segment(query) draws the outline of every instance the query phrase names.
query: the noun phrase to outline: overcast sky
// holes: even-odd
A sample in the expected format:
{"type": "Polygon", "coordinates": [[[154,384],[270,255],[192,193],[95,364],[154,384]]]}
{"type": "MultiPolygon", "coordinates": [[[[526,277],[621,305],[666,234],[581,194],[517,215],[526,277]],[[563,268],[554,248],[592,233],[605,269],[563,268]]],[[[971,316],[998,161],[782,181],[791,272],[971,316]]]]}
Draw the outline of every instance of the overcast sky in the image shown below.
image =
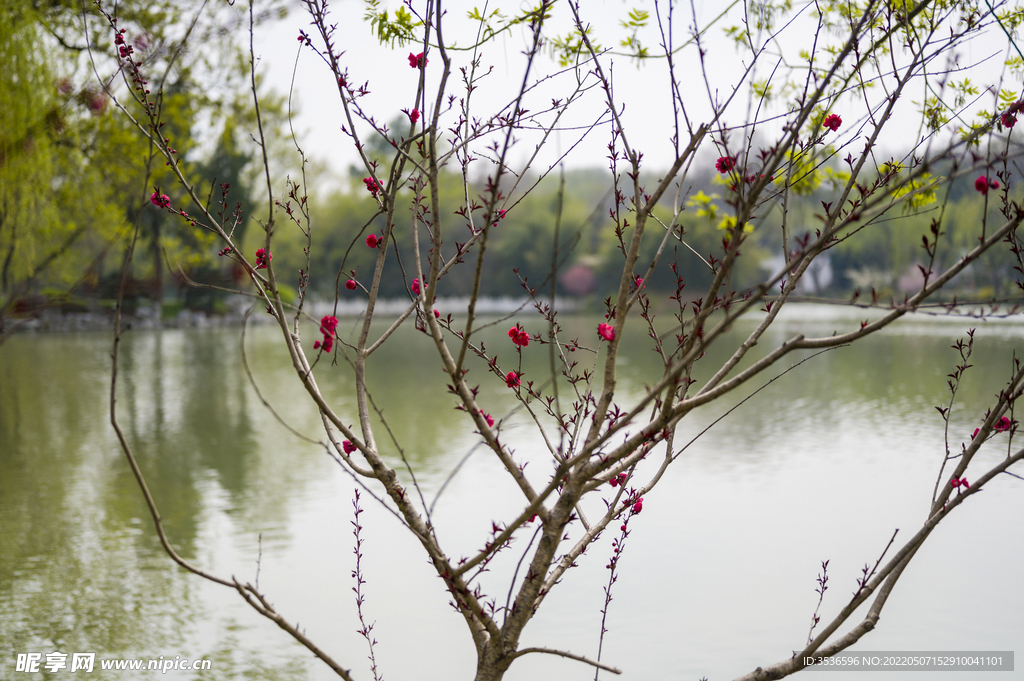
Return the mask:
{"type": "MultiPolygon", "coordinates": [[[[332,21],[338,23],[337,42],[353,83],[368,82],[370,94],[359,103],[380,121],[391,121],[403,108],[411,110],[419,71],[409,67],[407,55],[422,48],[380,46],[364,18],[363,0],[339,0],[331,3],[332,21]]],[[[610,56],[605,63],[614,75],[615,96],[624,108],[623,121],[630,144],[644,153],[645,167],[651,170],[668,167],[672,160],[673,118],[665,59],[649,61],[639,68],[625,56],[610,56]]],[[[312,51],[305,47],[299,56],[294,99],[300,113],[296,121],[306,152],[340,174],[358,160],[349,139],[339,131],[343,120],[338,92],[328,69],[312,51]]],[[[519,26],[480,49],[481,70],[493,69],[473,93],[475,114],[482,117],[492,115],[510,100],[521,83],[529,35],[519,26]]],[[[259,68],[275,90],[288,91],[299,47],[298,31],[312,32],[309,18],[296,2],[286,20],[262,27],[255,36],[259,68]]],[[[726,18],[706,33],[705,62],[714,96],[724,99],[743,74],[749,53],[739,53],[722,29],[742,22],[742,3],[738,3],[726,18]]],[[[586,128],[607,113],[602,92],[593,88],[567,117],[534,167],[543,170],[580,139],[586,128]]],[[[957,49],[955,66],[981,65],[953,76],[957,81],[966,75],[979,83],[995,82],[1003,71],[1006,42],[995,30],[957,49]]],[[[655,11],[654,1],[584,0],[582,10],[599,44],[614,48],[627,33],[619,24],[634,6],[655,11]]],[[[780,49],[795,63],[799,49],[811,50],[816,16],[810,5],[780,36],[759,64],[752,78],[766,79],[778,63],[780,49]]],[[[677,54],[677,76],[692,120],[699,123],[709,118],[708,94],[693,45],[677,54]]],[[[606,167],[610,128],[606,123],[592,130],[566,160],[567,167],[606,167]]],[[[927,95],[920,84],[911,90],[885,141],[891,148],[904,147],[919,136],[914,108],[927,95]]],[[[844,124],[835,139],[858,151],[864,147],[854,139],[865,132],[864,102],[849,97],[836,101],[833,110],[843,115],[844,124]]],[[[465,17],[473,2],[451,2],[445,20],[446,42],[467,45],[475,35],[476,25],[465,17]]],[[[550,106],[552,98],[563,98],[575,87],[576,76],[568,72],[541,85],[525,104],[533,112],[550,106]]],[[[688,2],[677,5],[674,40],[677,45],[690,38],[695,17],[688,2]]],[[[728,5],[720,0],[694,0],[697,23],[702,29],[728,5]]],[[[556,4],[547,34],[565,35],[571,29],[571,16],[566,1],[556,4]]],[[[459,100],[465,93],[458,68],[469,64],[470,52],[451,52],[454,71],[447,90],[459,100]]],[[[735,100],[724,120],[730,126],[741,126],[752,115],[745,90],[735,100]]],[[[536,141],[524,132],[510,157],[513,167],[521,166],[532,153],[536,141]]],[[[441,59],[433,57],[427,67],[428,92],[436,91],[441,72],[441,59]]],[[[653,22],[639,37],[653,55],[659,51],[657,25],[653,22]]],[[[558,69],[547,53],[534,66],[531,82],[558,69]]],[[[840,35],[820,34],[818,56],[827,59],[822,46],[840,44],[840,35]]],[[[758,126],[765,137],[778,136],[780,123],[768,121],[758,126]]],[[[443,128],[457,120],[459,101],[442,119],[443,128]]],[[[995,108],[990,94],[982,98],[974,108],[995,108]]],[[[929,66],[932,73],[948,67],[945,57],[929,66]]],[[[506,5],[510,14],[520,3],[490,3],[490,7],[506,5]]],[[[400,4],[393,0],[380,4],[393,12],[400,4]]],[[[760,120],[780,111],[760,111],[760,120]]],[[[776,74],[774,83],[781,88],[785,80],[776,74]]],[[[360,131],[364,136],[370,127],[363,123],[360,131]]],[[[664,14],[666,2],[658,3],[664,14]]]]}

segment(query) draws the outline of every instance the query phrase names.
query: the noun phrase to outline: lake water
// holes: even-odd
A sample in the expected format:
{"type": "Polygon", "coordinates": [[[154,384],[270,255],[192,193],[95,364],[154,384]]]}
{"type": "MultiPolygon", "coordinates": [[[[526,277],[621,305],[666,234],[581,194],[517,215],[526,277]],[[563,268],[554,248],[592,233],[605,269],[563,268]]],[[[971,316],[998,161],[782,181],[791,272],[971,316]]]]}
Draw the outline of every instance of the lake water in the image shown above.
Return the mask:
{"type": "MultiPolygon", "coordinates": [[[[958,357],[950,344],[976,326],[975,356],[954,408],[951,445],[957,448],[981,422],[988,400],[1004,385],[1014,352],[1024,350],[1024,323],[920,317],[857,344],[813,359],[765,389],[684,452],[632,522],[611,604],[602,660],[625,670],[620,678],[639,681],[728,679],[786,658],[806,641],[821,561],[830,560],[822,622],[844,606],[865,563],[873,564],[897,527],[897,542],[916,531],[927,511],[943,450],[943,424],[934,407],[949,401],[945,382],[958,357]]],[[[167,674],[178,679],[328,679],[337,677],[277,627],[251,610],[234,592],[187,574],[167,558],[108,420],[110,334],[16,335],[0,347],[0,679],[37,678],[14,671],[17,652],[96,652],[99,658],[209,658],[211,671],[167,674]]],[[[258,583],[275,607],[361,679],[372,679],[353,604],[353,481],[320,448],[296,438],[267,411],[250,387],[239,353],[239,328],[129,332],[122,347],[119,414],[162,512],[171,542],[185,558],[216,574],[258,583]]],[[[1024,481],[1005,476],[953,514],[929,539],[897,585],[877,626],[853,650],[1012,650],[1024,655],[1024,481]]],[[[370,385],[420,483],[449,554],[465,555],[488,540],[491,523],[522,508],[518,492],[481,448],[463,413],[454,410],[428,339],[410,328],[379,351],[370,385]],[[464,462],[441,494],[437,494],[454,468],[464,462]]],[[[363,493],[364,614],[375,624],[378,666],[387,681],[471,679],[475,665],[471,639],[423,554],[394,518],[363,493]]],[[[611,536],[605,536],[569,571],[525,632],[522,643],[596,655],[611,536]]],[[[249,364],[262,393],[292,428],[320,440],[320,423],[290,369],[275,327],[251,327],[245,340],[249,364]]],[[[543,480],[543,447],[501,381],[474,365],[486,404],[537,481],[543,480]]],[[[758,347],[766,351],[794,333],[824,334],[856,328],[865,311],[804,305],[794,309],[758,347]]],[[[639,328],[627,341],[619,396],[627,405],[659,370],[639,328]]],[[[534,655],[518,659],[506,679],[591,679],[593,669],[559,657],[534,655]]],[[[320,366],[318,379],[339,413],[356,421],[347,368],[320,366]]],[[[484,591],[504,603],[509,577],[528,540],[525,534],[482,580],[484,591]]],[[[676,440],[683,443],[774,373],[739,395],[687,417],[676,440]]],[[[569,337],[591,338],[599,318],[581,316],[562,320],[569,337]]],[[[543,377],[547,352],[531,343],[526,376],[543,377]]],[[[485,340],[508,363],[506,324],[492,328],[485,340]]],[[[985,445],[978,464],[1006,455],[1006,434],[985,445]]],[[[95,671],[95,679],[140,678],[139,673],[95,671]]],[[[730,333],[733,341],[750,330],[754,320],[741,320],[730,333]]],[[[944,680],[978,678],[968,673],[944,673],[944,680]]],[[[908,677],[877,672],[874,681],[908,677]]],[[[1024,678],[1020,670],[990,678],[1024,678]]],[[[536,318],[521,318],[532,332],[536,318]]],[[[832,678],[819,671],[802,678],[832,678]]]]}

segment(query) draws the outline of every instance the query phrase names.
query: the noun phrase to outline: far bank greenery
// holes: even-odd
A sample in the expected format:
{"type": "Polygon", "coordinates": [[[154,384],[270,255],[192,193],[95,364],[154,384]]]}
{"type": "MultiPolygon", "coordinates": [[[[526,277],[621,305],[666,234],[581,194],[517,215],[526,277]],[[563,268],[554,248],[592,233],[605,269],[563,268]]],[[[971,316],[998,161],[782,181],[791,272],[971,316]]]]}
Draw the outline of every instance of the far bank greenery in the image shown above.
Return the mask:
{"type": "MultiPolygon", "coordinates": [[[[588,270],[598,282],[619,276],[621,257],[613,223],[608,214],[611,203],[609,171],[596,169],[566,171],[562,188],[558,174],[550,174],[524,199],[512,203],[487,246],[483,295],[521,297],[526,295],[521,279],[540,294],[549,292],[556,227],[559,223],[557,291],[562,295],[579,294],[581,270],[588,270]]],[[[954,183],[948,197],[940,196],[913,211],[897,203],[887,215],[864,227],[858,238],[838,243],[827,254],[831,272],[817,274],[818,294],[847,295],[860,288],[863,294],[902,298],[901,281],[905,287],[918,273],[917,265],[927,261],[921,239],[940,210],[945,210],[948,228],[942,236],[935,269],[946,267],[972,246],[970,233],[987,199],[973,189],[973,179],[954,183]]],[[[320,296],[333,299],[337,282],[340,299],[364,296],[362,291],[348,291],[344,285],[348,279],[369,282],[377,251],[366,246],[366,235],[381,232],[381,217],[372,220],[376,207],[358,175],[352,175],[315,203],[311,215],[312,232],[311,287],[320,296]]],[[[709,285],[711,272],[705,261],[722,256],[724,225],[731,213],[722,198],[728,191],[714,170],[698,176],[681,192],[683,240],[670,239],[663,261],[645,283],[656,290],[673,290],[676,282],[673,264],[693,294],[709,285]]],[[[732,288],[740,290],[757,282],[768,269],[780,269],[782,245],[777,206],[758,220],[744,245],[732,288]]],[[[1013,257],[1006,250],[989,253],[981,265],[957,282],[956,293],[973,297],[1013,296],[1019,293],[1012,282],[1013,257]]],[[[442,175],[442,219],[446,221],[444,255],[453,258],[457,242],[468,240],[469,230],[456,212],[463,202],[462,177],[453,173],[442,175]]],[[[284,274],[305,269],[305,238],[297,229],[284,227],[275,233],[274,262],[284,274]]],[[[816,191],[789,206],[791,224],[797,225],[796,235],[813,232],[820,223],[821,202],[831,197],[816,191]]],[[[439,296],[468,296],[476,253],[455,269],[439,284],[439,296]]],[[[401,259],[408,277],[382,281],[383,297],[404,297],[413,272],[411,253],[391,250],[388,257],[401,259]]],[[[642,276],[664,233],[652,230],[646,234],[636,276],[642,276]]],[[[398,221],[399,241],[404,243],[412,220],[398,221]]],[[[993,220],[998,214],[992,193],[987,197],[993,220]]],[[[259,248],[255,229],[248,250],[259,248]]],[[[662,220],[668,224],[670,208],[662,209],[662,220]]]]}

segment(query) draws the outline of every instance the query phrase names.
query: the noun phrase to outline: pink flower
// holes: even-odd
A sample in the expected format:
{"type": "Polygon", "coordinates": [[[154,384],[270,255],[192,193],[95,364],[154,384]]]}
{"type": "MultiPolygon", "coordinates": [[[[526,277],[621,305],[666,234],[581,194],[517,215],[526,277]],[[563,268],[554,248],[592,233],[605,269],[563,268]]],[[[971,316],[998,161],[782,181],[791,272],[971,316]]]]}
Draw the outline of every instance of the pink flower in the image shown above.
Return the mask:
{"type": "Polygon", "coordinates": [[[478,409],[479,413],[483,416],[489,427],[494,427],[494,420],[492,416],[488,414],[484,413],[482,409],[478,409]]]}
{"type": "Polygon", "coordinates": [[[835,114],[831,114],[825,118],[823,122],[823,126],[834,132],[838,130],[842,123],[841,117],[835,114]]]}
{"type": "Polygon", "coordinates": [[[420,117],[420,112],[415,107],[408,115],[410,120],[413,125],[418,121],[420,117]]]}
{"type": "Polygon", "coordinates": [[[507,387],[512,388],[517,387],[521,384],[520,381],[520,376],[514,371],[510,371],[505,378],[507,387]]]}
{"type": "Polygon", "coordinates": [[[378,244],[380,240],[376,234],[369,234],[366,239],[366,245],[370,248],[377,248],[378,244]]]}
{"type": "Polygon", "coordinates": [[[329,353],[332,351],[336,328],[338,324],[337,318],[328,314],[322,318],[321,322],[320,331],[323,336],[323,340],[314,342],[314,349],[322,347],[325,352],[329,353]]]}
{"type": "Polygon", "coordinates": [[[417,54],[410,53],[408,57],[409,64],[411,68],[420,68],[424,67],[427,63],[427,59],[422,52],[417,55],[417,54]]]}
{"type": "Polygon", "coordinates": [[[635,281],[637,288],[641,288],[643,285],[644,280],[640,276],[636,277],[635,281]]]}
{"type": "Polygon", "coordinates": [[[1010,430],[1012,423],[1008,417],[1004,416],[994,425],[995,432],[1004,432],[1010,430]]]}
{"type": "Polygon", "coordinates": [[[421,287],[420,282],[418,278],[414,278],[410,287],[413,293],[418,296],[421,292],[421,287]]]}
{"type": "Polygon", "coordinates": [[[521,330],[518,325],[509,329],[508,335],[512,340],[513,344],[520,347],[524,347],[528,346],[530,339],[529,335],[525,330],[521,330]]]}
{"type": "Polygon", "coordinates": [[[717,160],[715,166],[719,173],[725,174],[734,168],[736,163],[735,157],[723,156],[717,160]]]}
{"type": "Polygon", "coordinates": [[[256,250],[255,254],[256,260],[256,265],[255,269],[266,269],[273,256],[262,248],[256,250]]]}
{"type": "Polygon", "coordinates": [[[620,485],[624,485],[628,475],[624,472],[609,480],[609,484],[613,487],[616,487],[620,485]]]}
{"type": "Polygon", "coordinates": [[[436,320],[440,318],[440,314],[438,310],[434,308],[433,312],[435,316],[436,320]]]}
{"type": "Polygon", "coordinates": [[[990,180],[984,176],[979,176],[975,182],[975,189],[983,195],[987,195],[989,189],[999,189],[1000,183],[996,180],[990,180]]]}
{"type": "Polygon", "coordinates": [[[378,181],[371,177],[363,178],[364,185],[374,198],[382,191],[382,187],[378,181]]]}
{"type": "Polygon", "coordinates": [[[344,452],[347,454],[350,454],[356,451],[357,449],[356,445],[349,440],[344,440],[342,444],[344,452]]]}
{"type": "Polygon", "coordinates": [[[642,511],[643,505],[643,499],[641,496],[633,505],[633,513],[638,514],[642,511]]]}
{"type": "Polygon", "coordinates": [[[1008,112],[1001,115],[1000,121],[1003,127],[1008,129],[1013,127],[1017,121],[1017,119],[1015,115],[1009,112],[1008,112]]]}
{"type": "Polygon", "coordinates": [[[152,204],[161,208],[168,208],[171,206],[171,202],[169,198],[166,194],[159,194],[158,191],[154,191],[151,195],[150,199],[152,204]]]}
{"type": "Polygon", "coordinates": [[[597,332],[599,336],[608,341],[613,341],[615,334],[613,326],[609,324],[603,323],[598,325],[597,332]]]}
{"type": "Polygon", "coordinates": [[[353,279],[348,279],[345,285],[348,290],[355,290],[357,287],[357,282],[353,279]]]}
{"type": "Polygon", "coordinates": [[[325,315],[321,321],[321,332],[326,336],[333,336],[338,324],[337,318],[331,315],[325,315]]]}
{"type": "Polygon", "coordinates": [[[960,479],[956,478],[951,478],[951,486],[956,489],[962,486],[966,489],[969,489],[969,483],[965,477],[960,479]]]}
{"type": "Polygon", "coordinates": [[[503,220],[506,215],[507,210],[505,209],[499,209],[498,214],[498,220],[503,220]]]}

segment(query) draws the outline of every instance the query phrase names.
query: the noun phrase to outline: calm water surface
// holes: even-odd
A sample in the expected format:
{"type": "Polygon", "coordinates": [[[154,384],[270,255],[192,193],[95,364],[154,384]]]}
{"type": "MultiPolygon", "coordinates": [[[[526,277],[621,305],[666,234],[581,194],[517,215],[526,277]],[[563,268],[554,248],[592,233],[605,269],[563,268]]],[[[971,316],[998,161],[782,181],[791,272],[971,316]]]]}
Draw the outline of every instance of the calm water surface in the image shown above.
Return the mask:
{"type": "MultiPolygon", "coordinates": [[[[786,657],[806,640],[821,560],[830,560],[823,622],[845,604],[865,563],[873,564],[896,528],[909,537],[925,516],[943,450],[942,423],[933,407],[948,400],[945,381],[957,358],[950,344],[972,326],[978,327],[975,357],[954,409],[952,445],[956,448],[982,420],[986,401],[1002,387],[1014,352],[1024,354],[1024,324],[922,319],[806,363],[759,394],[684,452],[634,520],[613,594],[603,659],[624,669],[623,680],[727,679],[786,657]]],[[[180,679],[330,679],[330,670],[229,591],[185,574],[162,553],[147,510],[110,427],[108,414],[110,338],[105,334],[16,336],[0,347],[0,679],[30,678],[14,671],[16,652],[97,652],[99,658],[210,658],[213,671],[167,674],[180,679]]],[[[240,358],[238,328],[129,333],[123,346],[118,411],[162,512],[170,539],[185,558],[218,575],[256,581],[278,610],[362,679],[371,679],[353,605],[353,481],[316,446],[293,436],[263,406],[250,385],[240,358]]],[[[1024,656],[1024,482],[1006,476],[939,527],[911,565],[860,650],[1013,650],[1024,656]]],[[[454,555],[466,555],[487,541],[491,524],[522,508],[517,490],[477,444],[464,415],[437,389],[445,384],[428,339],[410,329],[381,349],[372,378],[373,392],[433,509],[440,538],[454,555]],[[439,490],[458,463],[463,465],[438,498],[439,490]]],[[[375,623],[376,657],[386,680],[472,679],[474,655],[465,627],[421,552],[392,516],[363,493],[365,613],[375,623]]],[[[596,543],[550,596],[524,636],[523,646],[542,645],[595,656],[611,536],[596,543]]],[[[273,327],[249,330],[245,347],[257,386],[283,420],[299,432],[320,440],[320,424],[293,375],[273,327]]],[[[474,364],[482,396],[537,483],[544,479],[544,448],[499,380],[474,364]]],[[[864,311],[806,306],[793,312],[759,348],[764,352],[795,333],[822,335],[857,327],[864,311]]],[[[620,397],[627,404],[659,366],[638,329],[624,357],[620,397]]],[[[518,660],[506,679],[590,679],[589,667],[549,655],[518,660]]],[[[356,421],[347,368],[320,366],[318,379],[339,413],[356,421]]],[[[482,579],[483,589],[503,604],[526,534],[482,579]]],[[[686,442],[755,387],[692,417],[676,440],[686,442]]],[[[503,364],[513,361],[504,324],[484,338],[503,364]]],[[[525,354],[527,377],[542,378],[547,353],[532,343],[525,354]]],[[[565,319],[568,336],[591,339],[598,318],[565,319]]],[[[982,450],[987,461],[1005,454],[1007,435],[1000,435],[982,450]]],[[[96,671],[91,678],[139,678],[138,674],[96,671]]],[[[741,338],[755,322],[738,322],[730,338],[741,338]]],[[[1021,670],[991,678],[1024,678],[1021,670]]],[[[873,674],[874,681],[906,676],[873,674]]],[[[974,676],[945,673],[948,681],[974,676]]]]}

